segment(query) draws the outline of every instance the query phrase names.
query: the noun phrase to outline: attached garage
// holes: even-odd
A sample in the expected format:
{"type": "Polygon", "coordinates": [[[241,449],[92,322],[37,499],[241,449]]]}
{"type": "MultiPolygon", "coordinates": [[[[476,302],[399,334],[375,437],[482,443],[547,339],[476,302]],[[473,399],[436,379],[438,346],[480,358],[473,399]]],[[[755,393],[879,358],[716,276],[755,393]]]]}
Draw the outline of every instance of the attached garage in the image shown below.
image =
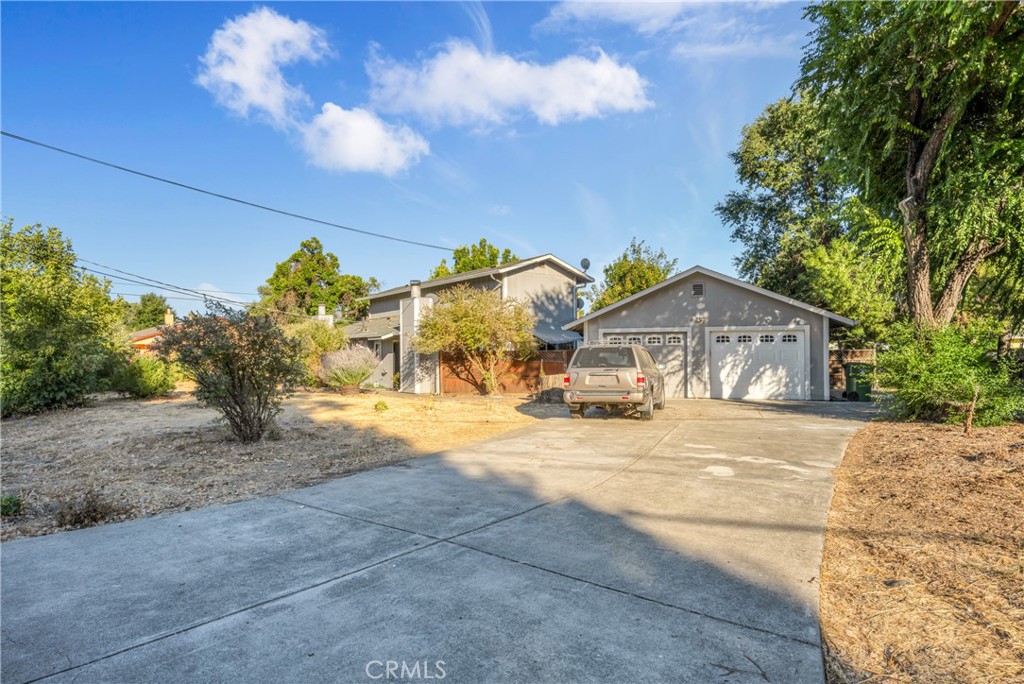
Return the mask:
{"type": "Polygon", "coordinates": [[[728,399],[828,400],[828,337],[832,325],[855,325],[853,320],[696,265],[668,280],[564,326],[582,333],[585,343],[643,344],[663,366],[670,398],[701,397],[728,399]]]}

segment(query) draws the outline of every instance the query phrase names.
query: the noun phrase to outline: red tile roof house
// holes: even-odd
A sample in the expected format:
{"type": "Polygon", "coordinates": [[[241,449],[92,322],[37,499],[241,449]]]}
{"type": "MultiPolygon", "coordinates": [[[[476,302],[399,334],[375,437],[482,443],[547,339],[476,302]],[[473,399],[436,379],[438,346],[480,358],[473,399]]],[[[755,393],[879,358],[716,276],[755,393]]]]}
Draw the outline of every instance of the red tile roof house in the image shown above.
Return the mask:
{"type": "Polygon", "coordinates": [[[368,383],[391,387],[394,374],[400,374],[400,391],[419,394],[439,394],[441,389],[441,372],[437,355],[418,354],[412,349],[411,342],[423,311],[432,304],[438,293],[459,283],[499,291],[503,298],[511,297],[527,302],[536,320],[533,332],[542,348],[573,348],[583,339],[579,333],[563,330],[563,326],[576,318],[578,288],[595,281],[592,277],[551,254],[545,254],[511,263],[480,269],[422,282],[413,280],[407,285],[372,294],[364,299],[370,304],[369,317],[345,327],[349,340],[365,344],[377,352],[380,362],[368,383]]]}

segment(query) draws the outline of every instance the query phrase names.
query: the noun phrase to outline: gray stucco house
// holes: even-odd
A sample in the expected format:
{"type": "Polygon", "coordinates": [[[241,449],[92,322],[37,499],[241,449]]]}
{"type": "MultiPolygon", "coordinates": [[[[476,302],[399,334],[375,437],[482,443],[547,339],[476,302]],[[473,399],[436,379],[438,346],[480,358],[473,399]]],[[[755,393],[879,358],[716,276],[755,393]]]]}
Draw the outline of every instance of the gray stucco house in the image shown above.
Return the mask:
{"type": "Polygon", "coordinates": [[[565,330],[581,332],[585,343],[644,344],[664,367],[668,396],[737,399],[770,399],[829,400],[829,336],[831,324],[850,326],[857,324],[853,320],[696,265],[663,282],[563,326],[565,330]]]}
{"type": "Polygon", "coordinates": [[[456,274],[448,277],[409,284],[372,294],[364,299],[369,302],[368,318],[347,326],[345,332],[351,340],[365,344],[374,350],[381,360],[369,382],[390,386],[394,375],[400,373],[402,391],[416,393],[437,393],[439,386],[438,360],[435,355],[419,355],[410,346],[417,323],[424,310],[432,304],[437,294],[446,288],[459,284],[500,291],[503,298],[515,298],[528,304],[536,320],[534,332],[542,348],[573,347],[582,339],[580,333],[565,329],[565,325],[575,319],[578,287],[594,282],[592,277],[549,253],[512,263],[456,274]]]}

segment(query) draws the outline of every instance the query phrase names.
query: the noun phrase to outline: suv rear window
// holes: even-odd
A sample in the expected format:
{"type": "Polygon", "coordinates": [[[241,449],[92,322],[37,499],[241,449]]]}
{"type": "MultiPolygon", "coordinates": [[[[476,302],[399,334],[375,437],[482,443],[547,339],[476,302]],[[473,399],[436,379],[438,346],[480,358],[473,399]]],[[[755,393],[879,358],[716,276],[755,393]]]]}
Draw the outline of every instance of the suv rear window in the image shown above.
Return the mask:
{"type": "Polygon", "coordinates": [[[585,347],[578,350],[571,364],[572,368],[595,368],[629,368],[637,366],[633,354],[633,350],[628,348],[611,348],[603,347],[599,348],[585,347]]]}

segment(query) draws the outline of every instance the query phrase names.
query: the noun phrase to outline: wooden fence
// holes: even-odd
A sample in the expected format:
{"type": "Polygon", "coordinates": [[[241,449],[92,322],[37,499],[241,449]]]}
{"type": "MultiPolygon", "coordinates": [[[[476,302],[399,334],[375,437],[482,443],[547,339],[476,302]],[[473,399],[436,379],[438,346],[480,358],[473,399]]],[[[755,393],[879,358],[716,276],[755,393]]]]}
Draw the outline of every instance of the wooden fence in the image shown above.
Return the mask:
{"type": "MultiPolygon", "coordinates": [[[[532,394],[547,387],[556,386],[561,387],[562,378],[570,360],[573,350],[554,350],[550,351],[539,351],[535,357],[525,361],[509,360],[499,365],[497,374],[499,391],[504,394],[532,394]]],[[[441,394],[479,394],[477,387],[465,379],[455,376],[441,357],[441,394]]]]}
{"type": "Polygon", "coordinates": [[[876,352],[875,348],[864,349],[830,350],[829,355],[830,387],[834,389],[845,389],[845,383],[844,364],[852,362],[876,365],[876,352]]]}

